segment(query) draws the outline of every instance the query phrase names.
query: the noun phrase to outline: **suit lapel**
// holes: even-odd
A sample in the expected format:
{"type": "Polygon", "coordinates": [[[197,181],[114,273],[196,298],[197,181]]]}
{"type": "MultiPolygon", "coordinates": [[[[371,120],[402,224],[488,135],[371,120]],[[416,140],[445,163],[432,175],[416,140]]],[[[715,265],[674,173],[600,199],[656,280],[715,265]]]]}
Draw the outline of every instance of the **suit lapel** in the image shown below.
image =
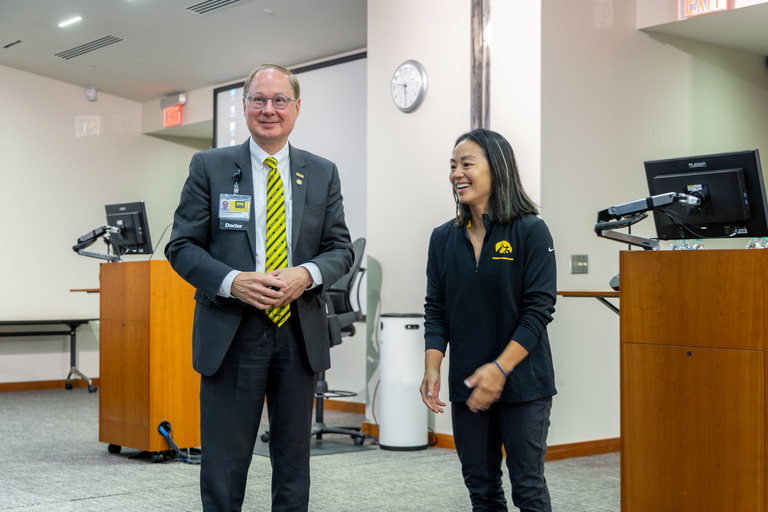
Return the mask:
{"type": "Polygon", "coordinates": [[[250,137],[246,142],[241,145],[235,160],[235,164],[242,172],[240,184],[240,195],[251,195],[251,213],[247,232],[248,234],[249,244],[254,261],[256,260],[255,247],[255,214],[254,209],[257,204],[260,204],[254,196],[253,172],[252,170],[250,148],[250,137]]]}
{"type": "Polygon", "coordinates": [[[291,242],[294,256],[299,240],[299,234],[301,226],[306,198],[307,184],[309,176],[306,170],[306,163],[299,151],[289,145],[290,171],[290,176],[292,191],[292,206],[293,210],[292,229],[292,238],[291,242]]]}

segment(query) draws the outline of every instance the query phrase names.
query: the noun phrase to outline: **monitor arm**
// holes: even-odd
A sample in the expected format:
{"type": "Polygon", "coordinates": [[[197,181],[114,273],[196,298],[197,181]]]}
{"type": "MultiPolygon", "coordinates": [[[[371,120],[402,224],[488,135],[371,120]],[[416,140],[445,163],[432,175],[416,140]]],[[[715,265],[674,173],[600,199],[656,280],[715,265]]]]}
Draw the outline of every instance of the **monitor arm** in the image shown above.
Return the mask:
{"type": "Polygon", "coordinates": [[[101,226],[78,238],[77,243],[72,247],[74,251],[81,255],[102,259],[112,262],[118,262],[122,260],[119,254],[103,254],[86,251],[84,250],[95,242],[99,238],[105,235],[105,241],[109,248],[110,242],[109,234],[119,234],[122,232],[120,228],[109,226],[101,226]]]}
{"type": "Polygon", "coordinates": [[[682,193],[670,192],[656,195],[610,207],[598,213],[595,231],[598,236],[642,247],[646,250],[659,250],[659,240],[644,238],[625,233],[616,232],[612,230],[628,227],[646,218],[647,212],[679,202],[691,206],[697,206],[701,204],[701,198],[696,196],[682,193]]]}

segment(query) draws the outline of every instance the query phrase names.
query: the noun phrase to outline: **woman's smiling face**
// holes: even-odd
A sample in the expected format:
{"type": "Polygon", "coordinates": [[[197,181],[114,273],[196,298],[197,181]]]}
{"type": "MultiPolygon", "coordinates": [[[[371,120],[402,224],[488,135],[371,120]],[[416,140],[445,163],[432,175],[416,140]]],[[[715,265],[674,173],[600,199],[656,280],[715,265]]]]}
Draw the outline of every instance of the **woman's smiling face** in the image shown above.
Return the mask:
{"type": "Polygon", "coordinates": [[[466,205],[473,209],[478,209],[482,212],[487,211],[492,189],[492,176],[489,164],[483,149],[472,140],[464,139],[454,148],[450,164],[449,179],[461,203],[466,205]]]}

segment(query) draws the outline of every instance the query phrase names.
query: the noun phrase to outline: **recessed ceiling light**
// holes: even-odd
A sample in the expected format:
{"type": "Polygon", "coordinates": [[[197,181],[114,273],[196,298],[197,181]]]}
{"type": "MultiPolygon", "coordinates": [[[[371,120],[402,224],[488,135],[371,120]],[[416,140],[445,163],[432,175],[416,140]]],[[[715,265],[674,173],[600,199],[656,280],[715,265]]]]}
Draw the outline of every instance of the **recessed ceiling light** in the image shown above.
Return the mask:
{"type": "Polygon", "coordinates": [[[82,19],[79,15],[68,20],[62,22],[58,24],[58,27],[61,28],[65,27],[74,23],[81,21],[82,19]]]}
{"type": "Polygon", "coordinates": [[[275,11],[273,9],[269,8],[263,8],[262,11],[266,14],[270,15],[274,15],[275,13],[275,11]]]}

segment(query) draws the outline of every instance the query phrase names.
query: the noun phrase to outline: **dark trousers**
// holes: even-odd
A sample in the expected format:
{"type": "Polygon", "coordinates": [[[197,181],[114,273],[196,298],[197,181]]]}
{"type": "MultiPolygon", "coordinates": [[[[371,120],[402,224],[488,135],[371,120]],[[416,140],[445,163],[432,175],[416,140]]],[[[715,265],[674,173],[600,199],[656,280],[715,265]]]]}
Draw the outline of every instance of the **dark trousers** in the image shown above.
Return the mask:
{"type": "MultiPolygon", "coordinates": [[[[223,512],[240,511],[244,499],[247,478],[266,396],[270,427],[269,445],[272,468],[272,511],[306,511],[308,507],[310,481],[309,464],[311,423],[316,375],[309,367],[294,333],[293,318],[278,328],[261,312],[253,309],[245,317],[219,370],[212,377],[201,377],[201,494],[204,512],[223,512]]],[[[266,504],[259,504],[257,510],[267,510],[266,504]]]]}
{"type": "Polygon", "coordinates": [[[462,467],[462,473],[472,501],[473,511],[508,511],[502,485],[502,445],[506,451],[507,467],[511,483],[513,503],[523,512],[551,512],[551,506],[549,493],[544,475],[544,463],[552,397],[515,404],[494,403],[488,411],[477,413],[470,411],[465,402],[451,402],[454,442],[462,467]]]}

